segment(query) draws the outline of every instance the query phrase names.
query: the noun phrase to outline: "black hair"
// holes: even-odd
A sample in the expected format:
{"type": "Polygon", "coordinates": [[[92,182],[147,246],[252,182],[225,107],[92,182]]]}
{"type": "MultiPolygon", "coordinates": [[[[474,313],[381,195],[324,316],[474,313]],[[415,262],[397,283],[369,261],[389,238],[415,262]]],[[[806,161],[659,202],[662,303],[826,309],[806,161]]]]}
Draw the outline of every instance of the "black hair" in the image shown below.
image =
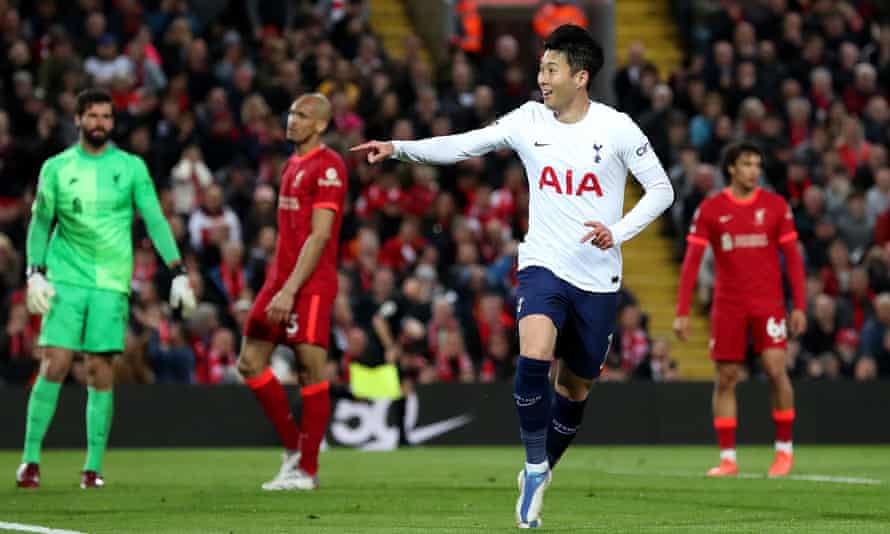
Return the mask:
{"type": "Polygon", "coordinates": [[[565,55],[573,75],[581,70],[586,70],[589,75],[587,86],[588,90],[593,80],[604,65],[604,53],[601,46],[586,29],[576,25],[568,24],[559,27],[551,33],[545,41],[544,50],[562,51],[565,55]]]}
{"type": "Polygon", "coordinates": [[[77,102],[76,113],[79,116],[86,112],[89,107],[94,104],[108,103],[112,105],[112,99],[110,94],[105,90],[94,88],[90,88],[82,91],[77,95],[77,102]]]}
{"type": "Polygon", "coordinates": [[[741,142],[731,143],[725,147],[722,154],[720,168],[727,181],[730,177],[728,168],[736,163],[741,156],[747,154],[754,154],[761,157],[763,161],[763,151],[758,145],[750,141],[739,141],[741,142]]]}

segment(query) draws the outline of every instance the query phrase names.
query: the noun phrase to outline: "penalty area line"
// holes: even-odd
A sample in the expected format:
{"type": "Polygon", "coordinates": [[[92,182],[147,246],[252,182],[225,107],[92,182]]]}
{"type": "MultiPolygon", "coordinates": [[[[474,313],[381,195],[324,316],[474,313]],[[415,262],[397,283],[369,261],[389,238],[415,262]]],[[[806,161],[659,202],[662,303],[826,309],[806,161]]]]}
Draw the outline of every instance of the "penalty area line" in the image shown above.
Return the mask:
{"type": "Polygon", "coordinates": [[[79,531],[52,528],[26,524],[6,522],[0,521],[0,531],[5,530],[43,534],[87,534],[79,531]]]}

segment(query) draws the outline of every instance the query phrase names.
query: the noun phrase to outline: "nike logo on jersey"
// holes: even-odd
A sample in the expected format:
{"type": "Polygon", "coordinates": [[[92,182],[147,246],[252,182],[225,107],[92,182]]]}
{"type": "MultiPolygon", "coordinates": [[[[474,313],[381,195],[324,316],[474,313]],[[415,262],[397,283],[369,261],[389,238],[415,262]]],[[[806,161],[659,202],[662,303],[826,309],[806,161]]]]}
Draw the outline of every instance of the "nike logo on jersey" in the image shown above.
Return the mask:
{"type": "Polygon", "coordinates": [[[537,140],[534,144],[535,147],[539,147],[550,146],[550,143],[545,143],[537,142],[537,140]]]}
{"type": "Polygon", "coordinates": [[[724,216],[719,216],[718,219],[719,223],[723,224],[729,221],[733,218],[733,215],[722,215],[724,216]]]}

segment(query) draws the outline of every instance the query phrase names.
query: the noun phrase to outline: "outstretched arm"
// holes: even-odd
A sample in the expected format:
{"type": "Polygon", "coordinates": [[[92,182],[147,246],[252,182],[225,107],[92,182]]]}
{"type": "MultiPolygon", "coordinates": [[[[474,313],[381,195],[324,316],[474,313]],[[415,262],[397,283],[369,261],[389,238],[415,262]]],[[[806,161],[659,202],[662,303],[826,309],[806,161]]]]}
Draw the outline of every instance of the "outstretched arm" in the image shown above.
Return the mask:
{"type": "Polygon", "coordinates": [[[392,141],[388,142],[372,141],[353,147],[350,151],[368,151],[368,163],[373,164],[390,157],[409,162],[439,165],[447,165],[482,155],[498,149],[512,147],[512,133],[521,117],[521,107],[486,127],[459,134],[435,137],[416,141],[392,141]]]}

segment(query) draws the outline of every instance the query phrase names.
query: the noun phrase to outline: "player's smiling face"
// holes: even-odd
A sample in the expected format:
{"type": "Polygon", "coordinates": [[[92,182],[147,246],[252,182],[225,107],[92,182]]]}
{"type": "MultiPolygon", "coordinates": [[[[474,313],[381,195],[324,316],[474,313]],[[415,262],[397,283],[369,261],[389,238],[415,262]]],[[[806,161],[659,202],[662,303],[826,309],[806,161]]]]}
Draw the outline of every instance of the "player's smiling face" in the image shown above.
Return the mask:
{"type": "Polygon", "coordinates": [[[729,166],[728,168],[732,182],[745,191],[750,191],[755,188],[762,173],[762,159],[759,154],[748,152],[743,152],[736,160],[734,164],[729,166]]]}
{"type": "Polygon", "coordinates": [[[76,124],[81,130],[84,140],[94,147],[99,148],[107,142],[110,136],[114,126],[112,105],[106,102],[89,105],[82,115],[76,116],[76,124]]]}
{"type": "Polygon", "coordinates": [[[564,51],[547,49],[542,56],[537,77],[538,86],[541,91],[544,105],[555,111],[560,111],[567,107],[573,100],[579,87],[586,87],[586,71],[579,71],[573,74],[564,51]]]}

